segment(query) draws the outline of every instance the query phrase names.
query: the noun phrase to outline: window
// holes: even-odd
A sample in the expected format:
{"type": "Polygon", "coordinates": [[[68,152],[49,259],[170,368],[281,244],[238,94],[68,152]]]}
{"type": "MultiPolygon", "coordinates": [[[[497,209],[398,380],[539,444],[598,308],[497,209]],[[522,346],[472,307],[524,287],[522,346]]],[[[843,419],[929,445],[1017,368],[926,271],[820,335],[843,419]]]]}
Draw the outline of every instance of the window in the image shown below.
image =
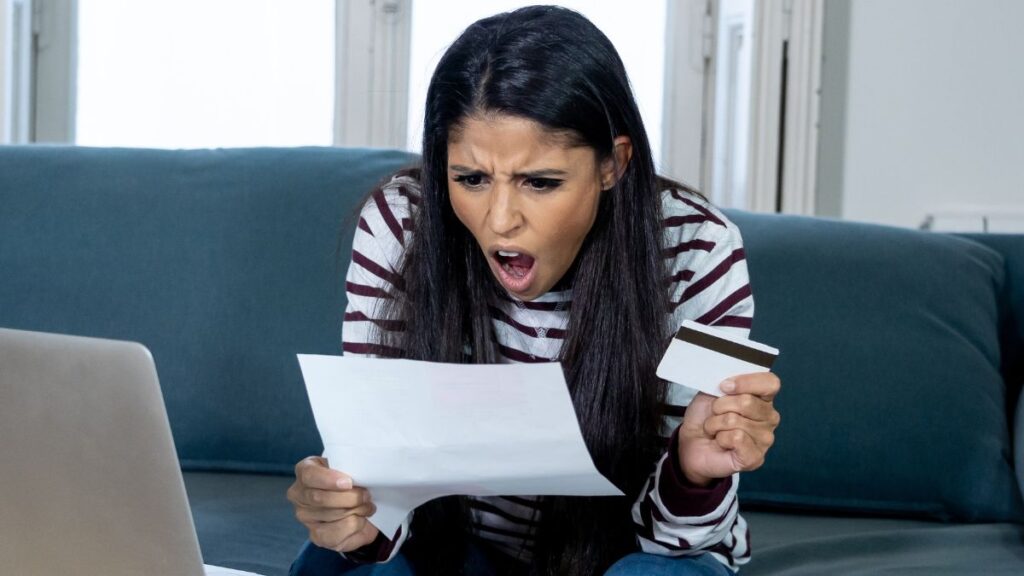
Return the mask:
{"type": "Polygon", "coordinates": [[[79,0],[76,144],[101,146],[186,147],[332,145],[334,105],[334,0],[146,0],[79,0]]]}
{"type": "MultiPolygon", "coordinates": [[[[593,0],[561,0],[558,4],[581,12],[608,36],[624,61],[652,146],[655,159],[660,159],[663,97],[666,0],[630,3],[593,0]]],[[[408,149],[418,151],[422,135],[423,108],[430,77],[445,49],[469,24],[481,18],[529,4],[521,1],[503,0],[446,0],[440,10],[441,2],[413,1],[410,78],[408,149]]]]}

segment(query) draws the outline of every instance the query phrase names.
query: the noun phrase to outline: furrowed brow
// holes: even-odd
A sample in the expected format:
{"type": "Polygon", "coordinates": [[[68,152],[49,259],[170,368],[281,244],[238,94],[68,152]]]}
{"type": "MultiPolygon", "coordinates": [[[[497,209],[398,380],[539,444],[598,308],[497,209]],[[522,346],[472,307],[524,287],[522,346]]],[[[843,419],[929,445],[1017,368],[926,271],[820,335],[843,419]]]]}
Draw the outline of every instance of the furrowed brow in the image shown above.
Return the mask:
{"type": "Polygon", "coordinates": [[[568,176],[568,172],[563,170],[555,169],[543,169],[515,174],[516,178],[543,178],[564,177],[568,176]]]}
{"type": "MultiPolygon", "coordinates": [[[[517,173],[512,176],[515,178],[547,178],[566,177],[570,174],[567,171],[558,169],[541,169],[537,170],[517,173]]],[[[462,175],[469,174],[488,174],[483,170],[460,165],[450,165],[449,169],[454,172],[462,175]]]]}

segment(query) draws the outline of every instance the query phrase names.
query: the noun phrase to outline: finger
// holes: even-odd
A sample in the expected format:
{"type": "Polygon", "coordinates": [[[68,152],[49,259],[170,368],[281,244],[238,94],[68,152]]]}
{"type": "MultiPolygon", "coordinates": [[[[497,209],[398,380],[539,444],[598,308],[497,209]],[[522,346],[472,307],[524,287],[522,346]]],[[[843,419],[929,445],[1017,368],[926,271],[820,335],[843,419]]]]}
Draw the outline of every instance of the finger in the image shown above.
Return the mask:
{"type": "Polygon", "coordinates": [[[338,551],[349,551],[354,550],[360,547],[361,538],[357,538],[353,541],[353,537],[363,533],[368,523],[364,517],[358,516],[351,516],[334,523],[343,527],[346,537],[334,548],[338,551]]]}
{"type": "Polygon", "coordinates": [[[720,389],[728,395],[747,394],[758,396],[765,400],[772,401],[781,389],[781,381],[776,375],[770,372],[759,372],[734,376],[727,379],[720,384],[720,389]]]}
{"type": "Polygon", "coordinates": [[[329,468],[325,459],[318,457],[308,457],[297,464],[295,468],[296,477],[305,487],[326,490],[344,490],[351,489],[353,485],[351,477],[339,471],[329,468]]]}
{"type": "Polygon", "coordinates": [[[356,515],[366,517],[371,517],[376,511],[376,506],[372,503],[366,504],[352,508],[316,508],[296,507],[295,511],[295,515],[299,522],[308,526],[320,523],[336,522],[349,516],[356,515]]]}
{"type": "Polygon", "coordinates": [[[373,542],[379,533],[375,526],[368,522],[366,522],[362,529],[357,532],[344,541],[341,545],[341,552],[348,552],[356,550],[373,542]]]}
{"type": "Polygon", "coordinates": [[[715,437],[716,442],[721,448],[732,452],[735,472],[750,471],[760,467],[763,463],[765,451],[758,448],[752,437],[742,430],[728,430],[718,433],[715,437]]]}
{"type": "Polygon", "coordinates": [[[309,527],[309,532],[310,540],[318,546],[332,550],[341,551],[343,543],[363,527],[366,520],[359,516],[351,516],[341,520],[333,522],[315,524],[309,527]]]}
{"type": "Polygon", "coordinates": [[[753,439],[756,445],[763,449],[769,448],[774,442],[774,427],[765,422],[755,421],[745,418],[733,412],[714,416],[705,421],[704,426],[705,434],[710,437],[715,437],[721,432],[733,430],[738,430],[744,432],[753,439]]]}
{"type": "Polygon", "coordinates": [[[358,507],[371,502],[370,492],[364,488],[357,487],[350,490],[322,490],[311,488],[303,489],[297,504],[304,507],[313,508],[346,509],[358,507]]]}
{"type": "Polygon", "coordinates": [[[717,415],[729,413],[735,413],[752,420],[776,423],[778,415],[772,401],[765,400],[758,396],[747,394],[739,394],[716,398],[711,407],[713,414],[717,415]]]}

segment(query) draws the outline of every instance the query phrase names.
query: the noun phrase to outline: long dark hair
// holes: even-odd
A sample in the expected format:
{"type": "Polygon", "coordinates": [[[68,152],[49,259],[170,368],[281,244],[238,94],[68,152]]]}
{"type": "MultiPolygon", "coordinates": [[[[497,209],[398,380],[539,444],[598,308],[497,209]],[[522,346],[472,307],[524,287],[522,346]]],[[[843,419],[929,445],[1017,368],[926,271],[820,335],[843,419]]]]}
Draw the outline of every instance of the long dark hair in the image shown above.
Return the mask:
{"type": "MultiPolygon", "coordinates": [[[[633,154],[616,186],[602,193],[597,218],[572,267],[572,308],[560,357],[585,440],[598,468],[628,495],[624,498],[545,498],[531,572],[538,574],[595,574],[638,547],[629,509],[658,457],[659,407],[665,389],[654,372],[665,345],[668,298],[664,277],[659,185],[648,140],[623,65],[610,40],[583,16],[563,8],[535,5],[474,22],[445,52],[432,78],[426,100],[420,179],[422,195],[401,274],[405,287],[384,305],[383,317],[404,323],[402,332],[379,332],[381,343],[397,348],[407,358],[458,363],[493,363],[498,361],[488,306],[499,288],[472,235],[457,219],[450,205],[446,173],[449,136],[470,116],[487,112],[527,118],[593,149],[599,162],[613,157],[613,140],[622,134],[631,138],[633,154]]],[[[407,551],[421,574],[459,574],[469,531],[466,507],[460,498],[431,502],[417,510],[407,551]]]]}

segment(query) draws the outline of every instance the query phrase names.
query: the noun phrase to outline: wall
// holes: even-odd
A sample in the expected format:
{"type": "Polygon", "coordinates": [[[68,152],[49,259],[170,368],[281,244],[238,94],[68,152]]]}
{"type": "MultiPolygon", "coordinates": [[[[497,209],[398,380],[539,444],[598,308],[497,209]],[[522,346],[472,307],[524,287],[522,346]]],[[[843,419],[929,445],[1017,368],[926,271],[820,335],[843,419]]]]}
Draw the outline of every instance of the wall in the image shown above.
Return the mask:
{"type": "Polygon", "coordinates": [[[10,98],[11,82],[9,78],[11,68],[11,50],[9,44],[11,36],[10,31],[10,0],[0,0],[0,144],[10,143],[11,96],[10,98]]]}
{"type": "Polygon", "coordinates": [[[939,211],[962,212],[976,210],[1000,216],[1017,210],[1022,218],[1003,226],[1024,228],[1024,37],[1017,28],[1024,19],[1024,2],[1013,0],[855,0],[829,0],[827,5],[824,67],[818,198],[825,215],[839,207],[842,218],[912,227],[920,225],[927,214],[939,211]],[[847,38],[835,38],[844,31],[839,20],[848,19],[847,38]]]}

